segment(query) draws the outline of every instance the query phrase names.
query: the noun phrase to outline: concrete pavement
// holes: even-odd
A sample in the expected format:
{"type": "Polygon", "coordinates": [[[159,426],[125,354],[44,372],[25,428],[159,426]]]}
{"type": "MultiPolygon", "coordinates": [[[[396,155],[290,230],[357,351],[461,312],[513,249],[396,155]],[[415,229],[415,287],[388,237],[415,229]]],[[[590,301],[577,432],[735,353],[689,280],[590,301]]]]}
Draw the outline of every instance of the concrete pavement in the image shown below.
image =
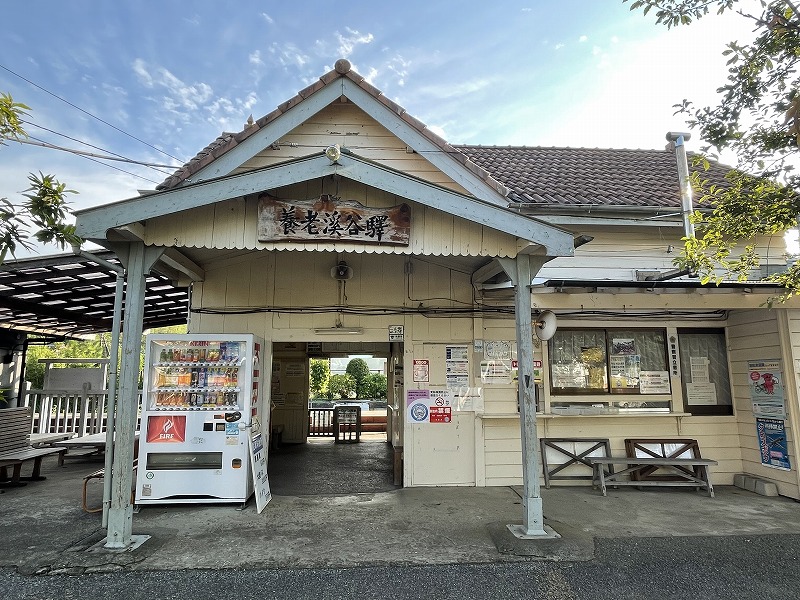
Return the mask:
{"type": "MultiPolygon", "coordinates": [[[[260,516],[251,501],[243,511],[226,505],[172,505],[144,507],[134,518],[134,533],[151,537],[136,551],[112,552],[103,549],[99,514],[84,514],[80,504],[82,477],[101,465],[82,459],[68,459],[64,468],[46,461],[43,471],[49,478],[20,488],[6,488],[0,498],[0,566],[16,568],[20,573],[81,574],[131,570],[331,568],[335,567],[512,563],[541,559],[585,562],[595,557],[596,539],[749,536],[800,534],[800,504],[788,499],[763,497],[734,487],[717,486],[715,500],[687,488],[638,490],[631,488],[612,489],[605,498],[588,486],[543,489],[545,522],[563,536],[560,540],[520,542],[507,531],[506,524],[521,523],[520,489],[511,487],[489,488],[394,488],[387,472],[371,473],[369,466],[358,462],[356,452],[368,453],[377,467],[386,444],[373,448],[361,443],[342,466],[348,471],[363,469],[358,478],[370,490],[359,493],[336,493],[335,486],[316,495],[290,493],[299,489],[308,492],[310,471],[305,476],[294,469],[301,482],[291,482],[288,476],[275,475],[274,498],[260,516]]],[[[292,472],[292,467],[275,457],[270,473],[292,472]]],[[[100,499],[101,485],[94,483],[90,491],[91,500],[100,499]]],[[[329,461],[324,468],[331,480],[336,462],[329,461]]]]}

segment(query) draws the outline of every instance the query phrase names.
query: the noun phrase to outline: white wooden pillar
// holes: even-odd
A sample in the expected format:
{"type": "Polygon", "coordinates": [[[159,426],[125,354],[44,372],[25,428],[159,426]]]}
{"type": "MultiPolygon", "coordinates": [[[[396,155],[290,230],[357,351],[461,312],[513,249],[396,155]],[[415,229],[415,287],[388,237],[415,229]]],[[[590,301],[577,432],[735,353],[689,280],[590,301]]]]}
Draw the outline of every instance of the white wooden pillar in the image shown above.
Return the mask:
{"type": "Polygon", "coordinates": [[[111,478],[111,494],[105,547],[109,549],[124,549],[131,545],[133,506],[131,502],[131,492],[133,484],[133,469],[135,434],[138,416],[138,406],[141,341],[143,329],[144,305],[146,286],[146,276],[163,250],[155,248],[146,248],[142,242],[128,244],[116,253],[126,265],[127,278],[124,321],[122,340],[121,369],[115,425],[114,451],[111,478]]]}
{"type": "Polygon", "coordinates": [[[521,432],[523,479],[523,524],[520,533],[524,536],[547,536],[544,526],[542,504],[540,492],[537,430],[536,417],[536,386],[533,375],[533,335],[531,289],[532,278],[548,258],[540,256],[518,255],[515,260],[499,259],[514,285],[515,300],[517,357],[518,363],[518,385],[521,432]]]}

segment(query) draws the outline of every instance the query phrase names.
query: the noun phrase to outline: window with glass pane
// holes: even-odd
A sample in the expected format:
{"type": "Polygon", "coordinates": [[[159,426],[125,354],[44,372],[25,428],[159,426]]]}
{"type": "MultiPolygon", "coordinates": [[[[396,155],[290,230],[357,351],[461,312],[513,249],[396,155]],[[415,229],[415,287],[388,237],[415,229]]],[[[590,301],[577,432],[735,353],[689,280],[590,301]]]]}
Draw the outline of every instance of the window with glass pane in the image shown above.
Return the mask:
{"type": "Polygon", "coordinates": [[[555,393],[579,392],[584,393],[602,393],[608,391],[608,384],[606,354],[606,334],[604,329],[590,330],[575,330],[559,329],[550,341],[550,359],[552,388],[555,393]]]}
{"type": "Polygon", "coordinates": [[[551,387],[554,394],[585,393],[644,394],[671,394],[667,362],[666,335],[664,330],[634,329],[583,329],[579,330],[559,329],[550,342],[551,387]]]}
{"type": "Polygon", "coordinates": [[[733,411],[725,336],[723,329],[678,329],[678,339],[681,373],[685,410],[693,414],[702,415],[732,415],[733,411]]]}
{"type": "Polygon", "coordinates": [[[664,330],[643,330],[639,329],[623,330],[608,330],[609,375],[612,393],[669,394],[670,390],[666,350],[666,336],[664,330]]]}

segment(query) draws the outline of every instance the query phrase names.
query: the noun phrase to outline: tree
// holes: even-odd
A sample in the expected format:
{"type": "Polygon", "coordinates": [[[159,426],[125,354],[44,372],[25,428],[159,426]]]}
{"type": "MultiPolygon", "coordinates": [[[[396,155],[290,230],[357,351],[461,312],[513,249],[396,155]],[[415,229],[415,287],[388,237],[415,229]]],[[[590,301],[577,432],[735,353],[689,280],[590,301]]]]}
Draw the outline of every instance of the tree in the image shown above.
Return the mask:
{"type": "Polygon", "coordinates": [[[372,399],[383,399],[387,398],[388,385],[386,376],[379,373],[371,373],[366,379],[364,383],[364,397],[372,399]]]}
{"type": "MultiPolygon", "coordinates": [[[[737,169],[729,173],[727,185],[709,186],[699,171],[692,175],[692,186],[700,192],[700,208],[691,216],[696,226],[696,236],[687,240],[677,264],[698,274],[703,282],[719,282],[724,278],[748,279],[760,261],[753,240],[758,235],[776,235],[796,226],[800,212],[799,179],[795,169],[800,153],[800,16],[795,2],[788,0],[760,1],[760,14],[747,13],[739,0],[632,0],[630,10],[654,11],[656,22],[670,27],[688,24],[707,15],[715,8],[718,14],[731,10],[753,23],[753,39],[743,43],[736,41],[728,43],[723,53],[728,59],[727,81],[717,90],[721,95],[717,106],[697,108],[687,99],[676,106],[678,113],[687,115],[689,123],[708,144],[702,151],[715,154],[723,150],[732,151],[738,159],[737,169]]],[[[800,292],[800,263],[794,263],[786,272],[766,278],[786,287],[784,299],[800,292]]],[[[698,165],[708,164],[706,159],[700,158],[698,165]]]]}
{"type": "MultiPolygon", "coordinates": [[[[26,353],[25,380],[31,383],[31,389],[43,389],[45,366],[38,361],[42,359],[79,358],[108,358],[107,346],[109,342],[110,334],[99,334],[88,340],[67,340],[46,345],[31,345],[26,353]]],[[[81,365],[72,365],[77,368],[95,366],[89,364],[81,365]]]]}
{"type": "Polygon", "coordinates": [[[366,380],[370,373],[369,367],[366,361],[360,358],[354,358],[349,361],[346,367],[346,373],[352,376],[355,382],[355,387],[356,397],[360,398],[364,397],[365,391],[364,387],[366,380]]]}
{"type": "Polygon", "coordinates": [[[335,374],[330,377],[328,385],[328,397],[331,399],[339,399],[343,400],[350,399],[356,392],[356,383],[354,378],[348,374],[335,374]]]}
{"type": "MultiPolygon", "coordinates": [[[[9,253],[13,256],[19,246],[28,249],[32,248],[30,238],[42,243],[57,243],[62,249],[68,244],[80,244],[81,240],[75,234],[75,226],[66,223],[68,202],[65,195],[78,192],[70,190],[51,175],[30,174],[28,178],[29,186],[23,193],[24,200],[17,204],[5,198],[0,198],[0,265],[9,253]],[[32,233],[28,230],[30,224],[39,229],[32,233]]],[[[0,146],[7,145],[7,141],[18,141],[27,137],[23,122],[28,106],[14,101],[9,94],[0,93],[0,146]]]]}
{"type": "Polygon", "coordinates": [[[315,359],[313,357],[310,361],[310,390],[312,398],[324,396],[327,391],[328,383],[330,376],[330,365],[328,359],[315,359]]]}

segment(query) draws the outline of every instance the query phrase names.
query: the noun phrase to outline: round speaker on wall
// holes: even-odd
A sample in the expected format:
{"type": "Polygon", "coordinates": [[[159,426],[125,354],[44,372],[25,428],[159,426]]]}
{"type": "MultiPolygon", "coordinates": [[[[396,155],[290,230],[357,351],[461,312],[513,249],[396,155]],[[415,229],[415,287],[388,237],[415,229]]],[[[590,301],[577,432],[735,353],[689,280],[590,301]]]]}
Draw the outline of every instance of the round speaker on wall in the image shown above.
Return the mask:
{"type": "Polygon", "coordinates": [[[543,341],[547,341],[555,334],[557,327],[557,316],[551,311],[543,311],[536,316],[533,328],[537,338],[543,341]]]}

